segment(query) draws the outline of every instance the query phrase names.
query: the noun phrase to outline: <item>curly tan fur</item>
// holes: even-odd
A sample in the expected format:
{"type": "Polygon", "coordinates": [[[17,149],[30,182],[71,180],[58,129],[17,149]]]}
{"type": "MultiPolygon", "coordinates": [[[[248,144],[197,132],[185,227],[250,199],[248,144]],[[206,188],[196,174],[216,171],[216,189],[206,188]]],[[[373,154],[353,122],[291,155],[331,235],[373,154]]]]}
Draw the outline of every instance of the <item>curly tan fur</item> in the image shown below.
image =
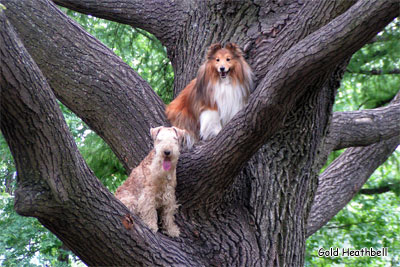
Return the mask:
{"type": "Polygon", "coordinates": [[[151,128],[151,134],[155,143],[154,148],[137,167],[133,169],[127,180],[116,191],[115,196],[133,212],[139,215],[149,228],[156,232],[158,231],[157,218],[157,210],[161,211],[162,224],[167,234],[173,237],[179,236],[180,231],[174,220],[174,215],[178,207],[175,196],[176,178],[176,165],[180,154],[179,149],[181,141],[186,131],[173,127],[161,127],[151,128]]]}

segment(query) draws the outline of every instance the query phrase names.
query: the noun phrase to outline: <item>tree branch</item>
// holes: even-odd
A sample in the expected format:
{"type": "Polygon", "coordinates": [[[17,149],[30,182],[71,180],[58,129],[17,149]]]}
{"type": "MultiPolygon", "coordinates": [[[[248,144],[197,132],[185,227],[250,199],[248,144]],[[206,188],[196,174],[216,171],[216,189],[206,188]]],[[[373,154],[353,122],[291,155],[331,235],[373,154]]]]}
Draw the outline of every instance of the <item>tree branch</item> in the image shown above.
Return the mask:
{"type": "Polygon", "coordinates": [[[393,103],[386,107],[369,110],[346,112],[334,112],[329,131],[325,142],[334,150],[338,150],[343,148],[368,145],[397,136],[400,131],[400,103],[393,103]]]}
{"type": "MultiPolygon", "coordinates": [[[[389,139],[364,147],[355,147],[349,148],[334,161],[319,177],[319,184],[308,221],[307,232],[307,236],[311,235],[323,226],[345,206],[361,188],[378,166],[379,167],[389,157],[400,143],[400,132],[397,130],[397,134],[389,139]]],[[[400,102],[400,90],[389,106],[397,106],[400,102]]],[[[328,150],[332,146],[328,143],[326,146],[328,150]]]]}
{"type": "MultiPolygon", "coordinates": [[[[148,134],[144,135],[150,127],[165,123],[162,104],[145,82],[136,76],[134,72],[96,41],[83,32],[77,25],[66,18],[51,5],[42,2],[43,9],[37,10],[28,5],[31,10],[25,13],[19,1],[11,0],[8,5],[9,16],[23,38],[57,95],[69,108],[77,113],[91,127],[110,144],[113,150],[129,170],[139,162],[148,151],[150,140],[148,134]],[[57,51],[57,39],[65,39],[70,42],[69,49],[70,53],[65,56],[57,51]],[[83,52],[89,60],[76,63],[69,58],[79,59],[83,52]],[[54,67],[53,58],[59,59],[64,68],[54,67]],[[51,23],[43,24],[45,15],[56,12],[54,16],[47,18],[51,23]],[[134,101],[145,104],[141,109],[135,110],[134,101]],[[104,77],[100,80],[86,74],[96,73],[104,77]],[[39,30],[50,26],[52,35],[39,30]],[[112,107],[101,97],[104,93],[112,103],[112,107]],[[123,120],[117,115],[121,112],[127,115],[127,120],[123,120]],[[69,31],[74,31],[81,39],[75,39],[69,31]],[[140,90],[128,90],[135,85],[140,90]],[[33,41],[29,41],[32,34],[36,36],[33,41]],[[104,54],[100,57],[96,56],[99,51],[104,54]],[[96,89],[103,93],[96,95],[96,89]],[[69,29],[65,33],[59,29],[69,29]],[[82,73],[87,78],[82,80],[82,73]],[[141,115],[146,113],[146,119],[141,115]],[[88,104],[93,106],[87,109],[88,104]]],[[[189,192],[198,192],[200,197],[202,190],[196,190],[209,180],[216,179],[215,190],[222,192],[248,159],[265,141],[270,136],[278,130],[289,110],[311,84],[317,82],[303,77],[314,77],[309,73],[316,73],[323,77],[334,62],[338,62],[358,49],[366,39],[373,35],[388,22],[393,14],[384,17],[388,13],[396,13],[397,9],[390,6],[390,2],[378,3],[375,9],[372,1],[364,4],[359,4],[361,10],[369,10],[360,15],[355,7],[346,17],[347,12],[335,20],[340,27],[326,26],[316,33],[308,36],[290,50],[274,65],[272,73],[260,85],[246,110],[240,113],[219,136],[204,146],[200,146],[192,153],[183,153],[179,173],[181,177],[181,195],[191,196],[189,192]],[[328,44],[332,41],[328,47],[314,45],[322,39],[328,44]],[[339,48],[333,44],[345,39],[346,45],[339,48]],[[366,20],[371,24],[366,26],[357,22],[366,20]],[[308,68],[299,67],[303,64],[311,64],[317,63],[308,68]],[[374,12],[381,5],[388,8],[374,12]],[[353,11],[358,21],[352,22],[353,11]],[[365,39],[358,40],[352,36],[361,36],[365,39]],[[196,167],[200,164],[205,167],[200,170],[196,167]],[[337,49],[342,49],[343,53],[336,53],[337,49]],[[385,18],[375,23],[380,16],[385,18]],[[216,160],[213,155],[222,155],[216,160]],[[193,181],[186,177],[196,177],[193,181]],[[290,77],[287,83],[283,82],[290,77]],[[333,33],[330,28],[335,28],[333,33]]]]}
{"type": "Polygon", "coordinates": [[[78,12],[121,23],[130,25],[133,27],[143,29],[153,34],[166,45],[171,45],[176,41],[179,30],[177,29],[183,22],[191,4],[189,1],[160,1],[152,0],[144,1],[138,0],[130,1],[124,0],[120,1],[106,0],[97,1],[89,0],[53,0],[54,3],[78,12]]]}
{"type": "Polygon", "coordinates": [[[347,71],[350,73],[355,74],[375,75],[379,75],[396,74],[400,74],[400,69],[384,70],[380,69],[362,70],[353,71],[348,69],[347,71]]]}
{"type": "MultiPolygon", "coordinates": [[[[370,41],[366,43],[368,44],[372,44],[377,42],[381,42],[394,41],[394,40],[398,41],[399,39],[395,37],[396,38],[392,38],[395,36],[383,37],[385,36],[376,36],[370,40],[370,41]]],[[[399,23],[396,23],[397,26],[400,25],[399,23]]]]}
{"type": "Polygon", "coordinates": [[[54,233],[77,255],[88,265],[113,265],[125,266],[129,264],[150,266],[170,264],[175,265],[207,265],[200,259],[181,251],[179,243],[163,235],[155,235],[134,215],[106,189],[88,168],[80,154],[64,120],[54,95],[38,67],[25,49],[12,27],[6,19],[2,11],[0,11],[0,112],[1,116],[0,125],[15,160],[18,176],[18,188],[16,192],[16,209],[20,214],[34,216],[54,233]],[[128,215],[134,222],[129,232],[124,226],[122,219],[128,215]],[[113,257],[107,258],[98,257],[99,253],[108,253],[113,250],[113,257]],[[150,257],[143,256],[144,252],[154,256],[150,257]],[[118,241],[108,243],[103,240],[118,241]]]}
{"type": "MultiPolygon", "coordinates": [[[[45,97],[41,100],[31,96],[40,96],[42,91],[51,92],[43,77],[43,81],[34,91],[20,90],[29,96],[9,97],[6,114],[13,114],[13,105],[26,101],[31,104],[22,110],[25,125],[13,122],[19,113],[9,117],[3,127],[11,127],[7,136],[25,137],[32,138],[26,142],[17,142],[21,164],[37,159],[43,162],[51,160],[54,167],[48,183],[34,173],[26,176],[26,184],[21,184],[31,196],[47,197],[49,202],[57,204],[52,210],[52,216],[46,216],[46,209],[42,209],[37,215],[46,227],[63,237],[76,254],[82,255],[84,261],[92,265],[116,264],[127,265],[124,259],[135,265],[219,265],[222,260],[235,257],[231,262],[244,262],[235,255],[262,255],[254,262],[261,264],[289,265],[295,261],[301,263],[304,243],[304,224],[314,181],[312,171],[313,160],[302,161],[302,166],[287,171],[287,176],[281,175],[279,166],[276,173],[280,178],[272,180],[280,190],[272,190],[270,196],[277,200],[272,205],[271,214],[279,216],[270,220],[268,233],[273,238],[264,240],[247,206],[233,202],[226,210],[224,205],[215,212],[195,215],[179,211],[177,222],[184,224],[183,238],[174,240],[159,234],[153,235],[119,202],[86,170],[81,172],[80,167],[87,169],[73,145],[68,146],[71,138],[63,138],[66,128],[61,118],[53,96],[45,97]],[[123,254],[102,262],[97,261],[97,254],[107,250],[123,254]],[[133,217],[132,231],[127,231],[121,222],[125,215],[133,217]],[[30,157],[22,152],[32,149],[30,141],[37,146],[33,151],[40,154],[30,157]],[[34,128],[50,130],[36,139],[34,128]],[[93,251],[84,251],[79,243],[93,244],[93,251]],[[49,134],[55,136],[50,147],[45,151],[49,134]],[[285,244],[296,244],[293,250],[282,251],[285,244]],[[35,191],[30,189],[31,183],[37,182],[40,187],[35,191]],[[111,242],[100,243],[102,233],[111,242]],[[53,106],[49,109],[43,104],[50,99],[53,106]],[[288,180],[298,174],[301,173],[301,180],[288,180]],[[40,113],[39,124],[32,116],[40,113]],[[50,122],[52,118],[57,118],[58,124],[50,122]],[[299,201],[298,196],[307,196],[299,201]],[[304,208],[299,213],[298,205],[304,208]],[[256,244],[255,249],[247,244],[256,244]],[[22,134],[16,131],[28,131],[22,134]]],[[[334,21],[305,38],[280,56],[256,90],[248,106],[214,139],[182,155],[179,167],[179,193],[185,208],[194,203],[207,209],[211,200],[219,200],[245,162],[274,134],[292,121],[299,133],[304,124],[311,125],[316,121],[286,120],[289,114],[293,114],[316,99],[331,102],[333,90],[321,89],[321,85],[326,85],[331,72],[398,13],[397,6],[390,2],[359,1],[356,5],[334,21]]],[[[112,140],[112,131],[102,134],[102,130],[117,128],[118,133],[125,145],[130,145],[140,137],[128,134],[135,131],[135,127],[129,126],[126,120],[136,123],[144,122],[137,134],[142,136],[152,122],[165,122],[159,99],[149,92],[149,87],[141,81],[135,80],[135,74],[118,61],[76,26],[44,2],[12,1],[13,12],[6,13],[17,27],[53,87],[60,87],[57,95],[85,116],[95,125],[100,133],[112,140]],[[136,99],[141,99],[146,106],[132,112],[136,99]],[[70,59],[54,52],[50,48],[65,50],[70,59]],[[62,31],[68,29],[79,35],[76,39],[62,31]],[[57,66],[54,60],[60,56],[65,67],[57,66]],[[96,113],[113,114],[111,120],[96,113]],[[138,87],[138,96],[130,88],[131,84],[138,87]],[[123,113],[129,119],[120,119],[114,115],[123,113]],[[53,22],[58,26],[50,25],[51,33],[43,31],[53,22]],[[52,20],[48,14],[52,14],[61,20],[52,20]],[[96,105],[87,107],[81,105],[92,103],[96,105]],[[74,97],[68,97],[69,91],[73,93],[74,97]],[[94,91],[102,92],[98,97],[94,91]],[[74,71],[81,72],[76,77],[74,71]],[[118,128],[124,125],[131,128],[118,128]],[[64,86],[69,90],[60,90],[64,86]]],[[[313,110],[308,106],[306,120],[320,113],[329,114],[326,107],[322,105],[313,110]]],[[[270,152],[271,157],[280,157],[286,166],[293,166],[285,157],[282,149],[275,154],[270,152]]],[[[129,151],[135,148],[111,142],[115,150],[129,151]]],[[[318,143],[314,142],[311,149],[302,151],[312,160],[318,143]]],[[[308,139],[312,135],[322,136],[325,128],[319,128],[306,133],[308,139]]],[[[15,86],[4,91],[2,83],[2,93],[15,93],[15,86]]],[[[1,44],[2,54],[7,52],[8,46],[1,44]]],[[[145,148],[146,137],[137,141],[145,148]]],[[[0,81],[14,81],[12,75],[0,81]]],[[[248,187],[240,193],[248,194],[252,189],[248,187]]],[[[292,149],[290,139],[286,144],[288,151],[292,149]]],[[[123,157],[121,152],[118,156],[125,161],[131,160],[123,157]]],[[[7,60],[19,57],[11,54],[7,60]]],[[[16,60],[24,65],[29,63],[22,60],[16,60]]],[[[127,154],[131,159],[138,155],[127,154]]],[[[266,212],[270,205],[259,212],[266,212]]],[[[33,214],[33,208],[25,214],[33,214]]],[[[260,197],[254,194],[252,198],[260,197]]]]}
{"type": "Polygon", "coordinates": [[[361,221],[361,222],[345,224],[343,225],[329,226],[328,229],[340,229],[351,228],[353,226],[363,224],[375,223],[375,221],[361,221]]]}
{"type": "Polygon", "coordinates": [[[6,3],[7,8],[5,12],[10,21],[16,29],[24,44],[47,79],[59,100],[75,113],[109,144],[111,148],[124,165],[128,172],[142,160],[150,149],[152,143],[149,132],[149,128],[165,124],[164,104],[148,84],[131,68],[112,52],[96,39],[87,33],[75,22],[69,18],[51,3],[43,0],[31,2],[27,1],[11,0],[6,3]],[[120,118],[123,113],[125,118],[120,118]],[[39,4],[41,8],[36,8],[39,4]]]}
{"type": "Polygon", "coordinates": [[[248,105],[232,119],[228,125],[220,132],[218,136],[189,154],[185,152],[181,158],[177,174],[181,177],[196,177],[193,179],[179,180],[177,192],[181,195],[183,202],[200,203],[205,200],[218,199],[228,187],[243,166],[265,141],[281,128],[289,111],[293,108],[297,100],[309,90],[320,87],[314,85],[321,85],[335,66],[354,53],[360,48],[395,17],[399,14],[398,2],[393,1],[359,1],[343,14],[325,26],[305,38],[280,57],[279,61],[272,67],[269,75],[264,78],[252,95],[248,105]],[[192,163],[201,160],[202,168],[192,163]],[[213,183],[213,188],[206,187],[213,183]]]}
{"type": "Polygon", "coordinates": [[[279,55],[285,52],[309,34],[317,30],[328,23],[351,7],[356,1],[354,0],[341,0],[337,1],[321,1],[315,2],[309,1],[305,2],[301,9],[282,31],[274,40],[272,44],[270,44],[268,39],[256,42],[256,48],[257,52],[254,59],[255,73],[258,78],[265,76],[276,61],[280,58],[279,55]],[[306,30],[298,30],[298,25],[302,25],[302,29],[308,29],[306,30]]]}
{"type": "Polygon", "coordinates": [[[399,135],[388,140],[384,141],[365,147],[349,148],[340,156],[320,175],[318,188],[310,214],[308,221],[307,232],[307,236],[312,235],[338,213],[353,197],[361,188],[378,166],[379,167],[389,157],[400,143],[400,137],[399,135]]]}
{"type": "Polygon", "coordinates": [[[365,188],[360,190],[359,193],[362,194],[371,195],[380,194],[388,192],[393,191],[397,188],[399,188],[400,183],[397,183],[393,184],[389,184],[375,188],[365,188]]]}

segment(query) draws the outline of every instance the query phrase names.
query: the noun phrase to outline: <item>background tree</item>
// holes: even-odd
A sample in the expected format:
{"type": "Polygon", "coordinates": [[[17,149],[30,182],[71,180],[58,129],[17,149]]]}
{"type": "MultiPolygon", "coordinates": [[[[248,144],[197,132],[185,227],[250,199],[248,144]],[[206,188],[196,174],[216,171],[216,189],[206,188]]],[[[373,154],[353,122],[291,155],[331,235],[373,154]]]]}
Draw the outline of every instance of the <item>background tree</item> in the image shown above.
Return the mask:
{"type": "MultiPolygon", "coordinates": [[[[150,1],[129,24],[137,23],[157,36],[166,46],[176,74],[175,88],[178,92],[198,67],[191,63],[200,61],[199,55],[212,40],[207,38],[218,32],[221,39],[234,39],[243,46],[250,56],[249,60],[255,69],[259,82],[248,107],[213,141],[183,155],[180,168],[178,196],[183,204],[178,219],[186,231],[182,239],[171,241],[162,236],[152,236],[135,219],[134,230],[124,236],[120,221],[126,210],[103,190],[83,164],[73,144],[62,141],[50,131],[55,128],[62,132],[63,140],[68,140],[68,134],[53,112],[57,110],[52,94],[45,96],[37,87],[50,89],[29,57],[15,61],[16,56],[5,57],[2,63],[2,94],[8,89],[22,87],[4,70],[12,68],[15,77],[33,76],[40,86],[32,86],[39,97],[29,102],[31,111],[45,100],[50,104],[38,110],[55,118],[50,127],[28,127],[29,144],[40,145],[43,135],[55,145],[49,147],[53,157],[58,144],[65,144],[60,148],[67,157],[61,161],[56,158],[30,163],[17,156],[40,150],[17,145],[24,143],[15,132],[15,117],[21,122],[32,121],[28,111],[19,116],[10,111],[9,99],[4,103],[7,122],[2,121],[2,129],[14,155],[19,173],[16,207],[21,214],[33,215],[54,232],[76,253],[86,262],[92,264],[105,264],[107,259],[93,259],[90,249],[79,247],[83,241],[65,222],[77,217],[83,219],[73,224],[94,239],[84,241],[95,244],[105,236],[110,240],[124,241],[132,250],[151,250],[149,258],[133,252],[114,255],[113,263],[133,262],[205,264],[236,263],[240,260],[249,264],[257,264],[247,252],[259,251],[259,263],[302,264],[306,222],[316,183],[316,170],[330,150],[345,145],[365,145],[387,139],[385,146],[394,147],[376,154],[381,162],[396,146],[398,130],[385,123],[390,131],[384,131],[369,124],[371,136],[378,134],[379,138],[362,138],[356,135],[350,141],[338,133],[327,135],[325,147],[321,147],[328,123],[334,92],[341,69],[336,67],[394,17],[398,9],[390,3],[358,3],[325,27],[319,28],[349,8],[350,2],[317,5],[292,3],[266,7],[237,4],[232,6],[216,2],[203,6],[171,6],[155,9],[173,13],[187,9],[209,11],[201,14],[194,12],[185,18],[173,16],[164,17],[157,13],[157,24],[145,11],[154,7],[150,1]],[[301,32],[293,30],[309,16],[315,24],[301,32]],[[10,68],[14,62],[23,62],[30,67],[20,76],[16,75],[18,67],[10,68]],[[205,27],[206,31],[198,30],[206,36],[193,35],[183,26],[190,27],[205,27]],[[254,156],[240,176],[236,174],[263,143],[263,151],[254,156]],[[165,30],[171,18],[183,19],[183,25],[173,20],[174,31],[165,30]],[[234,21],[236,16],[241,19],[232,32],[226,21],[234,21]],[[55,164],[56,173],[47,172],[50,162],[55,164]],[[150,248],[141,245],[155,242],[160,245],[150,248]],[[32,187],[32,179],[46,182],[32,187]],[[33,199],[35,191],[43,193],[39,199],[33,199]],[[93,222],[93,217],[104,218],[104,222],[93,222]],[[341,53],[332,53],[338,49],[335,43],[340,43],[341,53]],[[40,173],[23,173],[36,168],[40,173]],[[266,54],[266,49],[275,47],[274,52],[266,54]],[[325,14],[322,19],[315,18],[314,14],[325,14]],[[120,230],[103,231],[111,226],[120,230]],[[76,168],[59,168],[60,164],[76,168]],[[232,142],[241,144],[232,148],[232,142]],[[208,41],[198,43],[197,38],[208,41]],[[169,246],[159,246],[166,241],[169,246]],[[277,12],[283,16],[271,16],[277,12]],[[241,232],[234,231],[240,225],[241,232]],[[214,152],[214,157],[207,156],[214,152]]],[[[32,56],[46,77],[58,98],[73,110],[106,140],[128,170],[137,163],[145,152],[148,124],[164,122],[161,103],[142,80],[96,42],[75,27],[69,27],[61,22],[66,20],[50,6],[45,5],[26,12],[38,3],[11,3],[7,10],[13,16],[8,16],[32,56]],[[117,109],[104,107],[104,87],[108,97],[117,109]],[[51,25],[64,25],[69,34],[51,28],[51,25]],[[85,63],[74,57],[76,51],[85,54],[85,63]],[[133,86],[137,90],[121,90],[123,84],[133,86]],[[61,64],[54,68],[54,58],[60,59],[61,64]],[[35,27],[53,32],[31,31],[35,27]],[[93,54],[93,50],[102,54],[101,60],[93,54]],[[118,122],[116,114],[126,114],[118,122]],[[45,17],[50,12],[54,12],[54,18],[45,17]],[[128,138],[134,132],[136,139],[128,138]],[[103,59],[110,59],[106,66],[103,59]]],[[[7,47],[17,46],[23,51],[11,26],[5,24],[3,34],[7,47]]],[[[321,221],[317,209],[312,208],[310,232],[321,221]]],[[[396,103],[387,108],[375,111],[395,118],[396,103]]],[[[74,7],[83,11],[104,14],[99,7],[74,7]]],[[[116,10],[115,20],[127,23],[126,18],[116,10]]],[[[320,178],[330,178],[338,173],[328,172],[320,178]]],[[[26,90],[16,91],[25,93],[15,99],[26,100],[26,90]]],[[[357,178],[366,179],[367,173],[356,173],[357,178]]],[[[113,252],[124,251],[125,247],[117,246],[113,252]]],[[[103,250],[95,246],[95,251],[103,250]]],[[[10,55],[7,49],[3,54],[10,55]]]]}

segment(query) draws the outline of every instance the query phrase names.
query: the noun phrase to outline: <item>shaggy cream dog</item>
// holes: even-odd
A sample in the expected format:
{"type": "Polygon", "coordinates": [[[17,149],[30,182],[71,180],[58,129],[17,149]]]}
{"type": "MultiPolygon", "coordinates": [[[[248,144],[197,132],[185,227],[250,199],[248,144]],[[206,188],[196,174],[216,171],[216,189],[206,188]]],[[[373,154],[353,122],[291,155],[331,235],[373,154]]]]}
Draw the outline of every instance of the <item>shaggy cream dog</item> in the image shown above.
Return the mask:
{"type": "Polygon", "coordinates": [[[139,215],[144,222],[156,233],[158,229],[157,222],[157,210],[161,210],[161,215],[163,226],[167,234],[173,237],[179,236],[180,232],[174,221],[174,215],[178,206],[176,203],[175,193],[176,181],[176,165],[180,154],[179,150],[181,141],[185,134],[185,131],[174,127],[165,127],[161,126],[150,130],[151,135],[154,141],[154,147],[146,157],[131,173],[127,180],[116,191],[115,196],[133,212],[139,215]]]}

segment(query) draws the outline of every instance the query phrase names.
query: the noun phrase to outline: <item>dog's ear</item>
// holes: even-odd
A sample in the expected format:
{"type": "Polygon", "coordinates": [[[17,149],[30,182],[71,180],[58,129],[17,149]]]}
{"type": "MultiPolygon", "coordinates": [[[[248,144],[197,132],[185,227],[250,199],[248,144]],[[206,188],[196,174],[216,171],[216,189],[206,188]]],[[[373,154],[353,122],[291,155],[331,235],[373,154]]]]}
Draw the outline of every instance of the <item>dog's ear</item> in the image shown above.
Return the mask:
{"type": "Polygon", "coordinates": [[[212,44],[208,49],[206,57],[207,60],[212,59],[212,58],[216,52],[222,48],[222,45],[219,43],[214,43],[216,44],[212,44]]]}
{"type": "Polygon", "coordinates": [[[243,52],[242,51],[238,45],[234,43],[227,43],[225,46],[225,48],[231,52],[235,57],[241,57],[243,56],[243,52]]]}
{"type": "Polygon", "coordinates": [[[153,140],[156,140],[158,134],[163,126],[158,126],[160,127],[152,128],[150,129],[150,133],[153,140]]]}
{"type": "Polygon", "coordinates": [[[182,141],[186,134],[186,131],[184,129],[176,128],[178,127],[173,127],[173,128],[175,131],[179,140],[182,141]]]}

